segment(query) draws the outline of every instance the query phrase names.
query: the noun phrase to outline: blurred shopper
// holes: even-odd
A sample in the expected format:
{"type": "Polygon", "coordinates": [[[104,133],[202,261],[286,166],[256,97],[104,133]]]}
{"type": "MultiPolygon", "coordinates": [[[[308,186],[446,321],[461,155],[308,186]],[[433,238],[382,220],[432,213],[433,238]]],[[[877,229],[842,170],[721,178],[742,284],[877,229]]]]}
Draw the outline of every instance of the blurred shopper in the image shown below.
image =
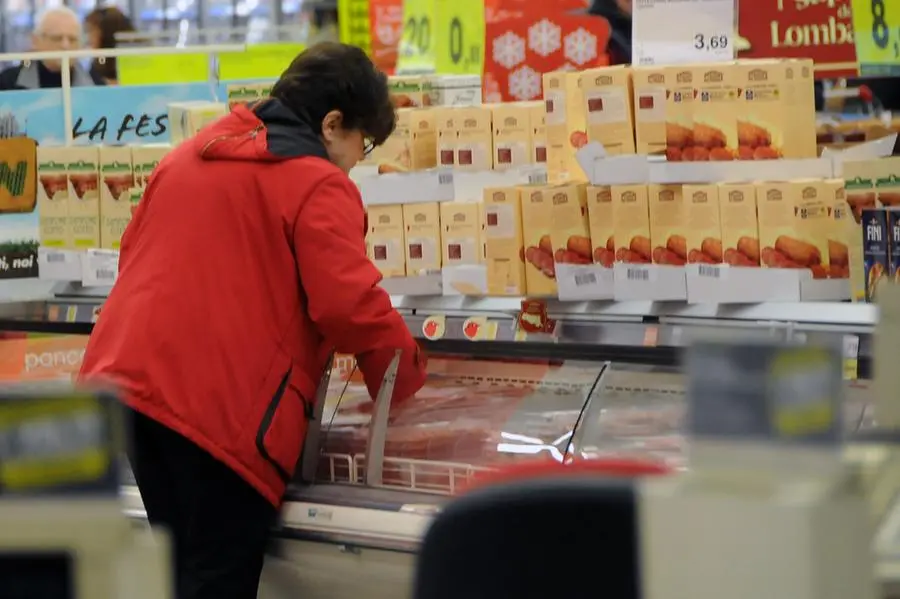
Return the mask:
{"type": "Polygon", "coordinates": [[[606,50],[610,59],[610,65],[631,64],[632,54],[632,0],[593,0],[589,9],[589,14],[605,18],[610,26],[610,39],[606,50]]]}
{"type": "MultiPolygon", "coordinates": [[[[85,26],[89,47],[96,49],[111,49],[117,47],[116,34],[137,32],[131,20],[116,6],[97,8],[87,15],[85,19],[85,26]]],[[[102,80],[109,84],[116,84],[118,79],[116,58],[112,57],[92,59],[90,72],[93,78],[102,80]]]]}
{"type": "Polygon", "coordinates": [[[405,401],[425,383],[424,357],[380,283],[381,276],[365,252],[366,219],[359,191],[347,173],[369,150],[385,141],[396,124],[386,80],[360,48],[324,42],[299,55],[274,85],[271,99],[235,110],[176,148],[158,166],[122,240],[118,277],[91,336],[83,360],[81,380],[117,384],[134,417],[132,467],[151,524],[164,525],[173,533],[179,599],[255,599],[268,534],[300,456],[319,381],[332,350],[354,355],[373,398],[396,351],[402,351],[394,398],[405,401]]]}
{"type": "MultiPolygon", "coordinates": [[[[32,51],[39,52],[67,51],[82,49],[82,29],[77,14],[68,7],[61,6],[49,9],[40,16],[32,36],[32,51]]],[[[26,61],[16,66],[10,67],[0,72],[0,91],[22,89],[57,88],[62,86],[61,64],[59,60],[26,61]]],[[[103,80],[93,77],[75,61],[71,61],[71,86],[103,85],[103,80]]]]}

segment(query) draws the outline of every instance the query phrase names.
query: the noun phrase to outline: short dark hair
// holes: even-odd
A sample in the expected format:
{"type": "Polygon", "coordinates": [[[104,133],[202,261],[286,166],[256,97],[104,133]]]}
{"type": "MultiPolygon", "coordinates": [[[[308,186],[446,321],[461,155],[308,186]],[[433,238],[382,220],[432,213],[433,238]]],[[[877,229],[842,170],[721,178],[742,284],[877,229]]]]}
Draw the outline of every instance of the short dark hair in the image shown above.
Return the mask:
{"type": "Polygon", "coordinates": [[[334,42],[321,42],[307,49],[296,57],[274,85],[271,94],[301,119],[307,122],[320,134],[322,120],[332,110],[339,110],[343,116],[343,127],[352,130],[360,130],[377,145],[383,144],[395,128],[396,116],[389,92],[386,74],[378,70],[363,50],[357,47],[334,42]]]}

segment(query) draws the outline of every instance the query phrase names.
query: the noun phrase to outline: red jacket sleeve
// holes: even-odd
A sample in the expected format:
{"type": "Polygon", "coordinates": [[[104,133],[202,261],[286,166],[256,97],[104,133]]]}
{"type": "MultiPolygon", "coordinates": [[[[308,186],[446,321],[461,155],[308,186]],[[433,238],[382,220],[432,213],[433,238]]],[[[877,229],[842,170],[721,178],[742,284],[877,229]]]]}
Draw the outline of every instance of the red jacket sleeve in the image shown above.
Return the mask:
{"type": "Polygon", "coordinates": [[[397,349],[402,351],[395,384],[394,399],[403,400],[413,395],[423,386],[425,379],[425,360],[402,317],[392,306],[389,295],[378,285],[382,275],[367,257],[365,242],[365,214],[359,192],[355,185],[343,175],[335,174],[322,181],[303,204],[294,226],[294,245],[301,282],[307,298],[309,315],[325,339],[337,352],[355,355],[371,397],[376,397],[385,373],[397,349]]]}

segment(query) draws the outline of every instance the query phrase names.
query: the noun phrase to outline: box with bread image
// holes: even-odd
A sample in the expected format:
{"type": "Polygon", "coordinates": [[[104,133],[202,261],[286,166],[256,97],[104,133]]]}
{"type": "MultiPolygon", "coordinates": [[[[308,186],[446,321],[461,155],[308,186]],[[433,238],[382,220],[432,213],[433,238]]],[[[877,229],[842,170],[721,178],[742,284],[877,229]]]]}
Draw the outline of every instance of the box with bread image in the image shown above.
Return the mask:
{"type": "Polygon", "coordinates": [[[686,206],[682,191],[682,184],[649,184],[648,189],[650,232],[650,238],[653,249],[651,256],[653,264],[671,266],[684,266],[687,260],[686,229],[686,206]]]}
{"type": "MultiPolygon", "coordinates": [[[[667,153],[667,130],[666,117],[667,93],[666,80],[667,72],[664,67],[636,66],[632,69],[633,89],[633,112],[635,132],[636,153],[640,155],[650,155],[667,153]]],[[[694,132],[689,128],[682,132],[685,138],[679,142],[683,145],[689,143],[694,132]]]]}
{"type": "Polygon", "coordinates": [[[484,106],[474,106],[472,107],[459,107],[454,109],[454,121],[457,131],[455,168],[462,170],[491,170],[493,166],[493,149],[492,116],[491,109],[484,106]]]}
{"type": "Polygon", "coordinates": [[[367,214],[368,229],[366,238],[367,252],[368,256],[384,277],[401,277],[406,275],[406,257],[403,215],[403,205],[379,205],[367,207],[367,214]]]}
{"type": "Polygon", "coordinates": [[[690,155],[691,161],[729,161],[737,159],[738,145],[738,114],[739,108],[737,71],[733,63],[722,63],[695,67],[693,75],[695,98],[693,109],[693,145],[690,155]]]}
{"type": "Polygon", "coordinates": [[[37,204],[39,219],[39,237],[40,245],[50,248],[71,248],[71,237],[68,225],[68,212],[69,192],[66,165],[70,148],[64,147],[39,146],[36,153],[38,186],[37,195],[37,204]]]}
{"type": "Polygon", "coordinates": [[[882,207],[891,207],[900,206],[900,156],[893,156],[878,159],[874,164],[875,188],[877,195],[877,200],[882,207]]]}
{"type": "Polygon", "coordinates": [[[554,248],[551,236],[553,229],[553,199],[559,192],[553,185],[534,185],[520,187],[522,227],[524,247],[526,290],[529,295],[540,296],[551,296],[557,294],[556,273],[554,258],[554,248]]]}
{"type": "Polygon", "coordinates": [[[587,123],[587,141],[601,143],[608,155],[635,154],[632,93],[632,79],[630,66],[616,66],[593,68],[581,72],[580,78],[587,123]]]}
{"type": "Polygon", "coordinates": [[[547,158],[548,180],[552,183],[572,181],[586,181],[587,179],[576,158],[576,152],[588,143],[585,108],[579,72],[557,71],[543,74],[543,95],[545,102],[546,114],[545,123],[547,142],[547,158]]]}
{"type": "Polygon", "coordinates": [[[430,77],[419,75],[402,75],[388,77],[388,87],[392,102],[398,108],[402,108],[425,107],[431,104],[432,83],[430,77]]]}
{"type": "Polygon", "coordinates": [[[722,233],[719,203],[719,187],[715,184],[687,184],[682,187],[682,193],[685,205],[685,221],[684,232],[687,262],[693,264],[718,264],[723,262],[722,233]]]}
{"type": "Polygon", "coordinates": [[[610,185],[613,209],[613,234],[615,245],[615,262],[638,264],[648,264],[652,262],[652,251],[649,208],[648,187],[644,184],[633,184],[629,185],[610,185]]]}
{"type": "Polygon", "coordinates": [[[99,152],[97,147],[72,148],[69,150],[66,170],[69,187],[68,225],[71,232],[71,238],[74,249],[84,249],[99,248],[101,244],[100,233],[100,215],[99,152]]]}
{"type": "Polygon", "coordinates": [[[846,196],[847,202],[850,207],[852,216],[857,224],[862,224],[862,210],[869,208],[874,208],[878,206],[877,201],[878,195],[875,185],[878,175],[878,159],[870,160],[848,161],[843,162],[843,175],[845,182],[846,196]]]}
{"type": "Polygon", "coordinates": [[[861,241],[858,231],[858,227],[851,214],[849,205],[846,200],[846,191],[843,179],[827,179],[822,181],[832,205],[831,218],[831,232],[828,238],[828,244],[829,274],[830,278],[850,278],[851,264],[851,258],[856,256],[860,268],[862,263],[861,241]],[[860,246],[854,249],[853,245],[860,246]]]}
{"type": "Polygon", "coordinates": [[[890,267],[888,220],[888,210],[883,208],[865,208],[862,213],[862,230],[864,266],[863,272],[864,278],[864,300],[870,303],[876,299],[879,285],[887,279],[890,267]]]}
{"type": "Polygon", "coordinates": [[[553,257],[555,264],[588,265],[592,263],[592,252],[587,201],[587,185],[578,183],[560,185],[545,191],[551,195],[552,215],[551,242],[553,250],[553,257]]]}
{"type": "Polygon", "coordinates": [[[493,164],[494,170],[506,170],[532,163],[532,143],[531,108],[527,103],[511,102],[490,105],[493,127],[493,164]]]}
{"type": "Polygon", "coordinates": [[[509,296],[517,296],[524,295],[526,291],[525,261],[520,192],[517,187],[500,187],[496,188],[485,188],[483,192],[482,217],[488,295],[509,296]]]}
{"type": "Polygon", "coordinates": [[[440,207],[438,202],[424,202],[420,203],[404,204],[402,207],[403,213],[406,272],[407,276],[416,276],[425,275],[440,270],[442,262],[440,216],[440,207]]]}
{"type": "Polygon", "coordinates": [[[739,160],[762,160],[786,157],[800,157],[791,151],[790,141],[796,133],[792,129],[793,106],[796,102],[793,76],[795,67],[789,61],[771,60],[740,60],[734,67],[739,83],[739,96],[737,128],[739,160]]]}
{"type": "Polygon", "coordinates": [[[696,154],[698,160],[706,160],[705,149],[701,147],[695,151],[694,134],[694,113],[697,103],[694,97],[694,80],[695,74],[692,68],[684,66],[672,66],[665,69],[666,92],[665,115],[666,155],[668,161],[694,161],[696,154]]]}
{"type": "Polygon", "coordinates": [[[132,216],[131,190],[135,186],[134,179],[131,148],[127,146],[101,146],[99,152],[100,190],[100,216],[101,222],[100,241],[102,249],[120,249],[122,235],[132,216]]]}
{"type": "Polygon", "coordinates": [[[481,220],[482,207],[481,202],[471,202],[451,201],[440,203],[440,214],[442,266],[447,267],[463,265],[473,265],[481,263],[483,259],[482,225],[481,220]]]}
{"type": "Polygon", "coordinates": [[[733,266],[756,267],[760,266],[760,257],[759,232],[757,214],[757,187],[751,183],[727,183],[718,185],[720,223],[722,239],[722,260],[733,266]]]}
{"type": "Polygon", "coordinates": [[[801,180],[797,181],[759,183],[757,189],[757,205],[762,266],[772,268],[810,269],[814,279],[828,278],[828,240],[831,224],[830,204],[819,180],[801,180]]]}
{"type": "Polygon", "coordinates": [[[384,144],[375,148],[366,158],[362,164],[377,166],[379,174],[422,170],[437,166],[437,135],[435,117],[435,110],[429,109],[401,108],[396,111],[396,127],[384,144]]]}
{"type": "Polygon", "coordinates": [[[589,222],[589,228],[592,251],[592,258],[594,263],[602,265],[607,268],[612,268],[615,261],[616,247],[615,249],[613,206],[611,188],[607,184],[597,186],[588,186],[586,190],[589,222]]]}

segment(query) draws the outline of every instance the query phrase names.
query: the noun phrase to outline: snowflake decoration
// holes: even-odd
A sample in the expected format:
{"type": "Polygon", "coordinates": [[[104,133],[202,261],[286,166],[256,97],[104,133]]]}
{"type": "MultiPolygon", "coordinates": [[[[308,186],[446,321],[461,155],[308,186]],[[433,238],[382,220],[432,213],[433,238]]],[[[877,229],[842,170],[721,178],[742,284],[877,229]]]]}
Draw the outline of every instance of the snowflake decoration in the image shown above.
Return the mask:
{"type": "Polygon", "coordinates": [[[493,40],[492,47],[492,56],[494,61],[504,67],[510,69],[522,63],[525,59],[525,39],[508,30],[507,32],[493,40]]]}
{"type": "Polygon", "coordinates": [[[546,57],[561,48],[561,28],[547,19],[543,19],[528,28],[528,47],[539,56],[546,57]]]}
{"type": "Polygon", "coordinates": [[[530,100],[539,97],[542,93],[542,82],[541,75],[533,69],[528,66],[523,66],[509,73],[509,94],[514,98],[521,101],[530,100]]]}
{"type": "Polygon", "coordinates": [[[564,57],[577,65],[583,65],[597,58],[597,40],[595,36],[583,28],[579,28],[565,37],[564,57]]]}

